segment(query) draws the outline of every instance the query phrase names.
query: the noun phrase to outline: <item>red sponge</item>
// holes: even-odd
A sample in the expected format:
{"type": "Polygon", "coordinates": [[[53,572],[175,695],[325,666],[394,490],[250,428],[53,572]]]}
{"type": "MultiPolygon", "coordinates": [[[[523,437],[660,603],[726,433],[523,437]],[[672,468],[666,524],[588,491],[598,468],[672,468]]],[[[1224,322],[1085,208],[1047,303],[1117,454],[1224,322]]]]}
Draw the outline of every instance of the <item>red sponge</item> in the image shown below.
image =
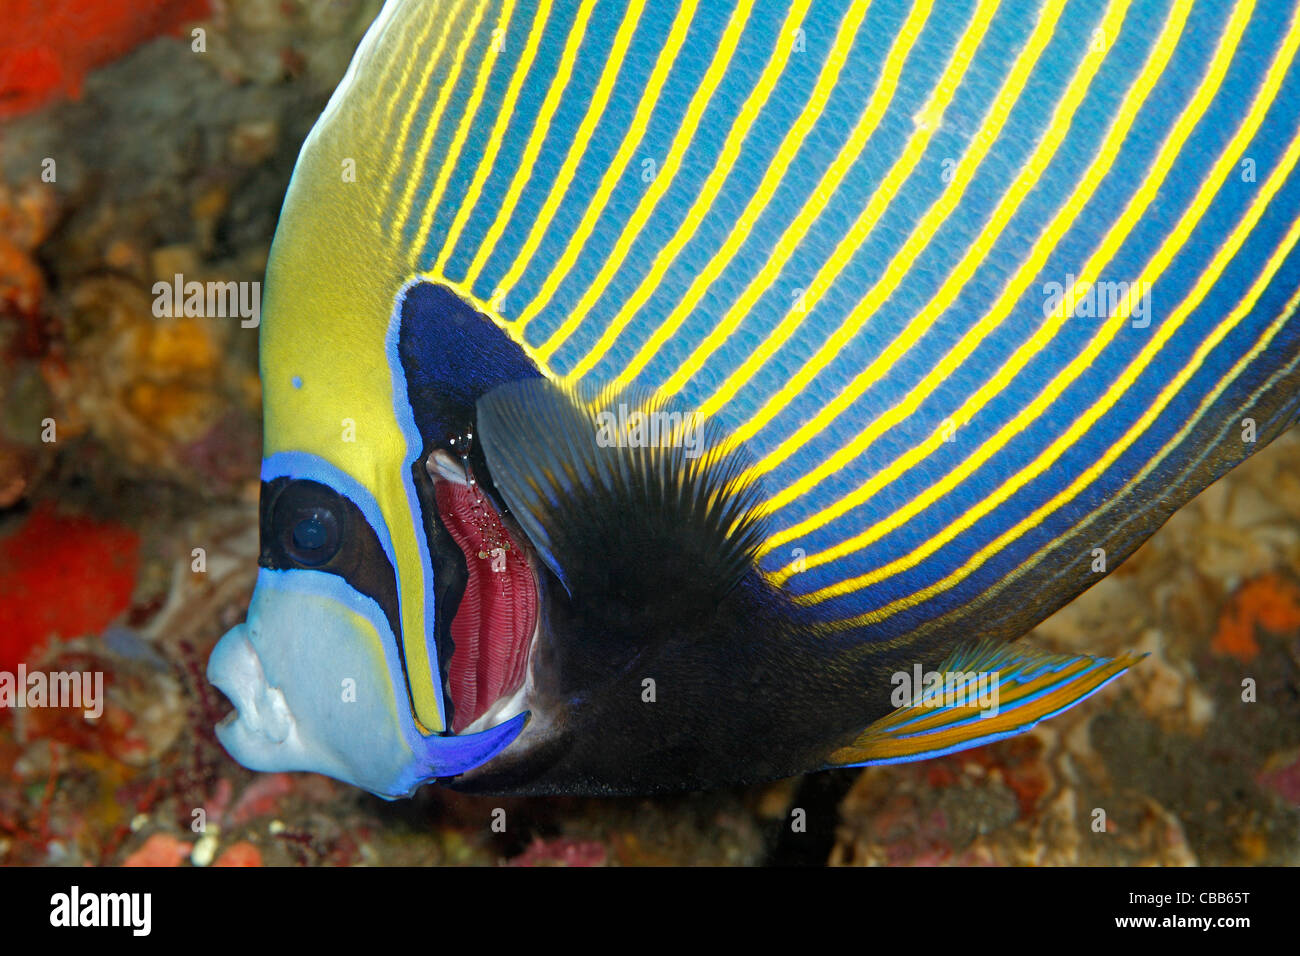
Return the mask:
{"type": "Polygon", "coordinates": [[[139,537],[132,529],[79,516],[60,516],[48,505],[37,506],[16,531],[0,540],[0,671],[14,672],[18,663],[27,660],[52,635],[68,638],[101,632],[129,606],[139,570],[139,537]]]}
{"type": "Polygon", "coordinates": [[[85,73],[127,53],[142,42],[173,31],[185,23],[205,18],[209,12],[209,0],[5,0],[4,29],[0,34],[0,118],[27,112],[60,97],[79,97],[85,73]]]}

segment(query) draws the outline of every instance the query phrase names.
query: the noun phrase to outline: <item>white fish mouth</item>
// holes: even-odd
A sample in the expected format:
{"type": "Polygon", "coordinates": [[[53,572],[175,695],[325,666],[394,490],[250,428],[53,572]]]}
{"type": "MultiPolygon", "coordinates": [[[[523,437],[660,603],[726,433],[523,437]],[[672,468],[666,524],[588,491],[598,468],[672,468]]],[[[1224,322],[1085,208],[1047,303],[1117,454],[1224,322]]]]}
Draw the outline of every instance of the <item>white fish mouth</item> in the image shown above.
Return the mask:
{"type": "Polygon", "coordinates": [[[281,745],[289,738],[294,726],[294,717],[281,690],[268,685],[260,658],[248,636],[248,624],[243,624],[225,635],[211,656],[207,670],[208,680],[233,704],[233,710],[216,725],[218,739],[229,749],[236,734],[260,739],[272,745],[281,745]]]}

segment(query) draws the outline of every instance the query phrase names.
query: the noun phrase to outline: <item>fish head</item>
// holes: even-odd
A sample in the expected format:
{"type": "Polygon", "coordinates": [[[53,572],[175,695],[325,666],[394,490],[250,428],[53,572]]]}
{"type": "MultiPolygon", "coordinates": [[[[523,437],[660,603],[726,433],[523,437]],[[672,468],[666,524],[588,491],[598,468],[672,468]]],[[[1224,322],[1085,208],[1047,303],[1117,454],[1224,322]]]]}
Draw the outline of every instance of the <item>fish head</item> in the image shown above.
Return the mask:
{"type": "MultiPolygon", "coordinates": [[[[431,779],[456,775],[489,759],[516,737],[527,716],[518,712],[482,733],[456,734],[435,732],[416,717],[402,643],[394,576],[379,537],[357,503],[366,492],[337,476],[350,495],[321,480],[328,469],[319,463],[312,477],[277,476],[263,485],[261,568],[245,622],[234,627],[219,641],[210,658],[207,677],[235,708],[215,729],[222,745],[241,764],[258,771],[316,771],[388,798],[404,797],[431,779]]],[[[443,708],[441,680],[435,705],[443,708]]]]}
{"type": "Polygon", "coordinates": [[[236,708],[216,729],[221,742],[237,761],[258,771],[318,771],[389,798],[407,795],[425,781],[454,776],[491,759],[516,737],[529,717],[518,695],[535,632],[535,580],[530,559],[498,522],[491,528],[475,518],[497,515],[467,478],[473,468],[454,453],[456,435],[472,436],[473,391],[494,383],[465,385],[469,373],[442,367],[434,377],[419,377],[429,364],[401,360],[414,322],[438,354],[481,356],[481,349],[455,341],[453,329],[472,328],[458,300],[417,283],[355,320],[314,324],[290,295],[293,260],[273,253],[260,344],[264,406],[264,456],[261,479],[259,574],[246,621],[221,638],[209,661],[208,678],[236,708]],[[500,615],[514,605],[498,598],[507,581],[519,599],[519,613],[501,626],[500,615]],[[510,641],[504,659],[496,640],[510,641]]]}

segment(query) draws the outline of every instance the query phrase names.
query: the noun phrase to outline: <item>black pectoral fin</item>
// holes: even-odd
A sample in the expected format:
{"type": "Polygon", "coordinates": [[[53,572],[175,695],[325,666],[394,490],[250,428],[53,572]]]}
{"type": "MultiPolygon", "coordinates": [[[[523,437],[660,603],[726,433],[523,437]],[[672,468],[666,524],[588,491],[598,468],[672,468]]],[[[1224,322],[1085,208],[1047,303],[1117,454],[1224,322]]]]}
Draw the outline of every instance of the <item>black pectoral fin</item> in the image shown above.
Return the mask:
{"type": "Polygon", "coordinates": [[[507,383],[483,396],[477,403],[477,429],[491,478],[533,545],[575,599],[586,593],[631,603],[689,598],[716,600],[733,588],[754,563],[755,550],[764,538],[757,487],[742,477],[749,462],[741,447],[727,447],[720,427],[691,412],[672,408],[646,394],[623,393],[614,397],[582,395],[541,379],[507,383]]]}

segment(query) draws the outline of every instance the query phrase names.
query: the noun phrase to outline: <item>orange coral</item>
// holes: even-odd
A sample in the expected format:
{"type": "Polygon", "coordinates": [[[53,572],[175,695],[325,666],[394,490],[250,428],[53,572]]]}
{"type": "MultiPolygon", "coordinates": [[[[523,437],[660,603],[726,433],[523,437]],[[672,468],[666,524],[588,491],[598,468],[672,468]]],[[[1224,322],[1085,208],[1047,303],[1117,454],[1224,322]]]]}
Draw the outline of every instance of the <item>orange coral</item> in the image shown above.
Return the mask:
{"type": "Polygon", "coordinates": [[[130,854],[123,863],[123,867],[176,867],[191,854],[191,844],[168,834],[156,833],[148,838],[142,847],[130,854]]]}
{"type": "Polygon", "coordinates": [[[259,848],[246,841],[242,841],[226,849],[218,858],[214,864],[215,867],[257,867],[264,866],[259,848]]]}
{"type": "Polygon", "coordinates": [[[1269,573],[1249,580],[1238,589],[1220,616],[1216,633],[1212,641],[1212,649],[1218,653],[1235,657],[1243,662],[1249,662],[1256,657],[1260,649],[1255,636],[1257,627],[1276,633],[1286,633],[1300,628],[1300,586],[1278,575],[1269,573]]]}

